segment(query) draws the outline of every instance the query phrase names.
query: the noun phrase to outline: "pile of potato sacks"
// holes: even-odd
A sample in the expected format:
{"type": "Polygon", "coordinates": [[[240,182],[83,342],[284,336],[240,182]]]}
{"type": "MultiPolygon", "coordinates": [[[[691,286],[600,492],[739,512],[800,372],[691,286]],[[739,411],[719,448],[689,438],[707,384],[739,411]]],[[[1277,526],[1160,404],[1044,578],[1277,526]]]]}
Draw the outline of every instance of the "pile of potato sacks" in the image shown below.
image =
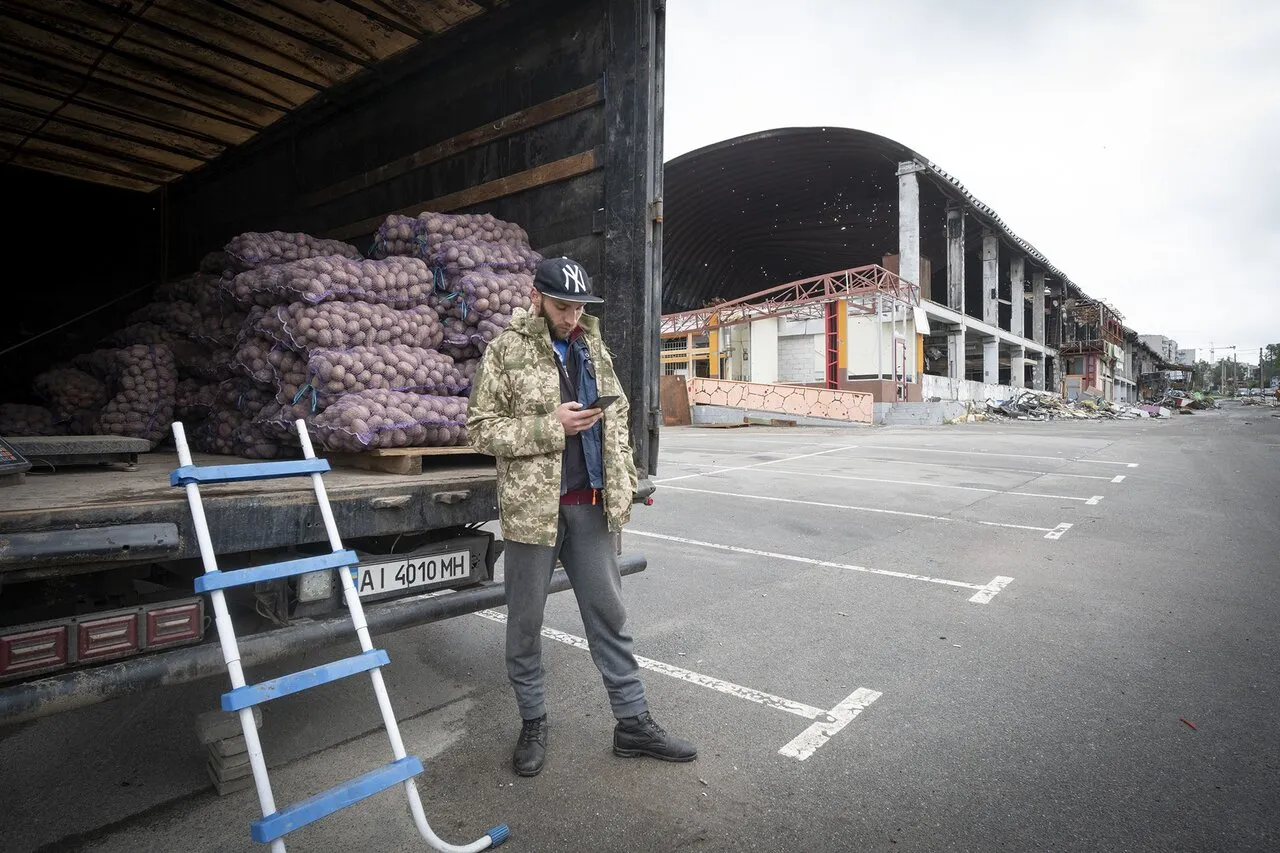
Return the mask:
{"type": "Polygon", "coordinates": [[[295,421],[302,417],[320,446],[335,451],[465,444],[466,398],[483,348],[509,324],[515,308],[528,308],[533,269],[542,257],[530,248],[525,230],[487,215],[427,213],[415,217],[391,216],[379,230],[369,259],[351,245],[298,233],[256,232],[239,235],[203,260],[197,274],[166,284],[97,350],[38,376],[34,387],[47,407],[0,404],[0,434],[120,434],[162,442],[176,417],[182,420],[193,450],[263,459],[297,453],[295,421]]]}

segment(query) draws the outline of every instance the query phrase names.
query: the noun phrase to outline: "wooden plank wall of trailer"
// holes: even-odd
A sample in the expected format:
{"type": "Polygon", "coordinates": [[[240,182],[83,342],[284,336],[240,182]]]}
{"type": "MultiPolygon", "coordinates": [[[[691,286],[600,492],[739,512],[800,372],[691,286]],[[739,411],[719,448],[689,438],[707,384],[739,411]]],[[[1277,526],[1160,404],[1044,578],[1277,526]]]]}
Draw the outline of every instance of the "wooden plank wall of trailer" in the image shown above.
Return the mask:
{"type": "Polygon", "coordinates": [[[174,264],[194,265],[203,253],[243,230],[298,230],[339,237],[367,250],[375,228],[389,212],[433,209],[488,212],[526,225],[536,248],[570,247],[600,255],[599,245],[592,246],[593,212],[603,206],[602,159],[596,150],[604,142],[605,9],[601,2],[558,4],[533,1],[497,11],[435,39],[380,76],[332,96],[332,103],[245,147],[206,172],[190,176],[173,190],[171,201],[174,264]]]}

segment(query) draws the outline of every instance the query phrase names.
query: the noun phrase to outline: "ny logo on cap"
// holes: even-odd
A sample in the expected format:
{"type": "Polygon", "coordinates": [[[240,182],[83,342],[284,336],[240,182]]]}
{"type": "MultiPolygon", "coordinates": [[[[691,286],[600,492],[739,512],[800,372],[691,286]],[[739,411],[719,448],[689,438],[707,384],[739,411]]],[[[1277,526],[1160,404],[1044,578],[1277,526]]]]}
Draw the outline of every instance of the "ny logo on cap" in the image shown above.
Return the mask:
{"type": "Polygon", "coordinates": [[[564,280],[566,290],[576,293],[582,293],[587,289],[582,268],[574,264],[570,263],[563,266],[564,280]]]}

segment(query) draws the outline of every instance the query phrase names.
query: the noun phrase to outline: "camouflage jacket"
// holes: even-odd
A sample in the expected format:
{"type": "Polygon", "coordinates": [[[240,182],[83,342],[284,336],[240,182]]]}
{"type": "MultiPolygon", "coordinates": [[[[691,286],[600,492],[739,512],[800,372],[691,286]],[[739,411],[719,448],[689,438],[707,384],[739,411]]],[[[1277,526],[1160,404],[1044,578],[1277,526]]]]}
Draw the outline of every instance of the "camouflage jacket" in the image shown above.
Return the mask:
{"type": "MultiPolygon", "coordinates": [[[[562,462],[566,434],[554,413],[560,402],[559,372],[546,321],[517,308],[510,326],[487,347],[473,381],[467,424],[469,442],[477,451],[497,457],[500,522],[505,539],[536,545],[554,546],[557,534],[562,462]]],[[[600,395],[618,395],[620,399],[607,409],[603,421],[604,504],[610,531],[619,532],[629,519],[637,482],[630,437],[627,400],[600,335],[598,319],[584,314],[580,321],[595,370],[600,395]]]]}

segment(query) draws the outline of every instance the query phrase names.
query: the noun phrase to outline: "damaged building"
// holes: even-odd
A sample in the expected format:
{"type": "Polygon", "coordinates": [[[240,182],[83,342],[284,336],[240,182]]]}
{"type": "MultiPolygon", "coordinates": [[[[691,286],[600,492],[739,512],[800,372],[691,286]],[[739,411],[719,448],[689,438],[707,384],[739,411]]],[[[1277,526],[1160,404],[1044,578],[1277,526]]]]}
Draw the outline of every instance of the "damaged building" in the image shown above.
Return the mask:
{"type": "Polygon", "coordinates": [[[665,373],[749,382],[801,385],[870,393],[877,403],[1005,398],[1030,388],[1120,401],[1138,397],[1138,374],[1122,314],[1087,293],[959,182],[923,155],[881,136],[845,128],[785,128],[748,135],[693,151],[666,164],[664,177],[663,360],[665,373]]]}

